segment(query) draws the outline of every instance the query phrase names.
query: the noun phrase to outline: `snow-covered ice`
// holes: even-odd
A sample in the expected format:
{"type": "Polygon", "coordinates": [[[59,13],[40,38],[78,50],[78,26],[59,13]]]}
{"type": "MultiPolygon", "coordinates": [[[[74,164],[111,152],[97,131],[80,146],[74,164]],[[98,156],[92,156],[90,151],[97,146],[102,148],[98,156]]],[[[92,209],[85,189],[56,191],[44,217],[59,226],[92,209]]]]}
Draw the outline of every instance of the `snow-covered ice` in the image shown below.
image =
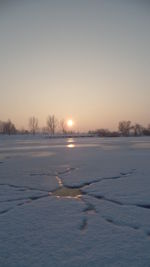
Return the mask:
{"type": "Polygon", "coordinates": [[[5,267],[94,267],[125,266],[150,267],[150,138],[146,137],[128,138],[95,138],[51,139],[40,136],[0,136],[0,266],[5,267]]]}

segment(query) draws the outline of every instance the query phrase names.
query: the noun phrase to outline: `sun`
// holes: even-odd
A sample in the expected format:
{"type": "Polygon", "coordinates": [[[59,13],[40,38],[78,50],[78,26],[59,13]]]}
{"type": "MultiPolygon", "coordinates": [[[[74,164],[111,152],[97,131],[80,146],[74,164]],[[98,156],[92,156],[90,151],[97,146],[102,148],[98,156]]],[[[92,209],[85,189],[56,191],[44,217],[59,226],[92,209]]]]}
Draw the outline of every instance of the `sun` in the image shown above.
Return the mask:
{"type": "Polygon", "coordinates": [[[74,123],[72,119],[68,119],[67,121],[67,125],[70,129],[74,124],[74,123]]]}

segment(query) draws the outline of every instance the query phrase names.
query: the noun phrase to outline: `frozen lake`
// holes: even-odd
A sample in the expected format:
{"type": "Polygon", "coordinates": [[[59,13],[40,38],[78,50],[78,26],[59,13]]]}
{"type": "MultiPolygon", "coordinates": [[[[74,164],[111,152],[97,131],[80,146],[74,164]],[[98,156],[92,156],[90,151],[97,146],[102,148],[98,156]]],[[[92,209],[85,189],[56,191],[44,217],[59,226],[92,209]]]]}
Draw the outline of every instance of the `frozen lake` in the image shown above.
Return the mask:
{"type": "Polygon", "coordinates": [[[86,267],[133,266],[150,267],[150,138],[146,137],[131,138],[91,138],[49,139],[44,137],[20,136],[0,136],[0,266],[5,267],[86,267]]]}

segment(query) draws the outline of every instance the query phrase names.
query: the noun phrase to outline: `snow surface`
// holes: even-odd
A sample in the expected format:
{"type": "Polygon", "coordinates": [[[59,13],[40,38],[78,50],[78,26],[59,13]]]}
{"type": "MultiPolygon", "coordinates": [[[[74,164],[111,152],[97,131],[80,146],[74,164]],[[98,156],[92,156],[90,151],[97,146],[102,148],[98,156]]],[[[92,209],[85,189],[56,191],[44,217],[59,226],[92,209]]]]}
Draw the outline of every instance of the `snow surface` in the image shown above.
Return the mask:
{"type": "Polygon", "coordinates": [[[0,136],[0,266],[5,267],[88,267],[131,266],[150,267],[150,138],[87,138],[65,139],[51,139],[40,136],[0,136]]]}

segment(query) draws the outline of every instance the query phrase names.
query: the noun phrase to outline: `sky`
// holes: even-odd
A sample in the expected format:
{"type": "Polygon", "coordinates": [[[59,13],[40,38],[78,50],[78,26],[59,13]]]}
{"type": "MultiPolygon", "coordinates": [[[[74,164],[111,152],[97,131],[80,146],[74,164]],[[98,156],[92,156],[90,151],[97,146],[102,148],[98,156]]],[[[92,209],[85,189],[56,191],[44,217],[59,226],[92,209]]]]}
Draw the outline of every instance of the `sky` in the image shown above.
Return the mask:
{"type": "Polygon", "coordinates": [[[48,115],[54,114],[59,119],[66,119],[71,118],[75,121],[74,130],[84,131],[101,128],[117,129],[119,120],[130,120],[134,123],[138,122],[146,126],[150,121],[150,5],[150,0],[144,0],[25,0],[0,0],[0,120],[6,120],[10,118],[18,128],[28,127],[29,117],[34,116],[38,118],[40,127],[45,126],[48,115]]]}

